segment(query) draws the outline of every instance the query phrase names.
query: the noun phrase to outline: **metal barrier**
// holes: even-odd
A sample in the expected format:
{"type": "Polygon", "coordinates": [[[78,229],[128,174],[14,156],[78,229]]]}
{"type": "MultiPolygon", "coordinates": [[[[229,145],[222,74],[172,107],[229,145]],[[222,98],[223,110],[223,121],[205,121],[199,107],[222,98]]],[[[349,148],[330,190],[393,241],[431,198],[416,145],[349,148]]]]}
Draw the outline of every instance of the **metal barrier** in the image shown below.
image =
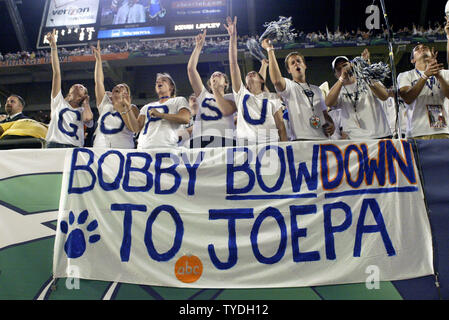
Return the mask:
{"type": "Polygon", "coordinates": [[[31,137],[25,137],[27,138],[10,139],[4,140],[0,140],[0,150],[21,149],[36,149],[41,148],[41,149],[46,147],[46,142],[44,139],[31,137]]]}

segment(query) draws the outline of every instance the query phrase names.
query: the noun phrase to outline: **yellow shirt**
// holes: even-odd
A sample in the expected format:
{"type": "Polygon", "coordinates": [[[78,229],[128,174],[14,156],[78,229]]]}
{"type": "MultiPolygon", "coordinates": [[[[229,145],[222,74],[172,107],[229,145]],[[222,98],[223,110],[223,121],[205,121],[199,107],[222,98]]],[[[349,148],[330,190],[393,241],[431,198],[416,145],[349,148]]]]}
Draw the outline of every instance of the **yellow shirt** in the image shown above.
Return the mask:
{"type": "Polygon", "coordinates": [[[0,124],[4,132],[1,134],[0,139],[7,135],[26,136],[45,139],[47,132],[47,126],[44,124],[39,122],[32,119],[21,119],[19,120],[0,124]]]}

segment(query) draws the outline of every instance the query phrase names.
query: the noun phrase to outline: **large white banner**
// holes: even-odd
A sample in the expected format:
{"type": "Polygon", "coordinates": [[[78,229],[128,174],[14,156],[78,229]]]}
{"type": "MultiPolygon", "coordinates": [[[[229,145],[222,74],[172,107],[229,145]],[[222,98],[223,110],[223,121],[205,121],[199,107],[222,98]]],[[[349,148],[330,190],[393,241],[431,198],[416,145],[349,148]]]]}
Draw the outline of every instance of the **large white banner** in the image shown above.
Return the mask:
{"type": "Polygon", "coordinates": [[[312,142],[286,143],[235,148],[203,149],[160,149],[148,151],[134,150],[78,149],[68,152],[65,163],[54,255],[54,277],[80,277],[80,278],[164,286],[214,288],[242,288],[293,287],[365,282],[370,277],[376,281],[399,280],[433,274],[431,235],[418,174],[410,145],[406,141],[385,140],[364,142],[333,142],[318,144],[312,142]]]}
{"type": "Polygon", "coordinates": [[[77,26],[96,23],[99,4],[99,0],[51,0],[50,3],[46,23],[46,27],[77,26]]]}

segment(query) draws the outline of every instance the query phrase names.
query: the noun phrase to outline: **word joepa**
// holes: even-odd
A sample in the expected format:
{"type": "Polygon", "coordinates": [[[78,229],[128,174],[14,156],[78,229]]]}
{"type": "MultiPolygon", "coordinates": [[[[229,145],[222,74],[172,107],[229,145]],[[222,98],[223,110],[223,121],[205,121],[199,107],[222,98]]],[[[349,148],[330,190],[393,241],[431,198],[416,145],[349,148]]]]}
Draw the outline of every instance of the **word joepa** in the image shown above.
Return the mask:
{"type": "Polygon", "coordinates": [[[211,149],[157,149],[146,152],[131,150],[74,149],[66,159],[55,245],[54,277],[68,277],[66,272],[73,264],[79,268],[81,278],[163,286],[209,288],[241,288],[292,287],[365,282],[367,266],[378,265],[380,281],[397,280],[433,274],[430,229],[419,178],[410,144],[399,140],[381,140],[361,143],[341,142],[319,144],[308,142],[211,149]],[[70,228],[82,228],[85,239],[74,241],[70,228]],[[81,223],[73,219],[84,212],[82,219],[81,223]],[[68,248],[67,243],[78,247],[68,248]]]}

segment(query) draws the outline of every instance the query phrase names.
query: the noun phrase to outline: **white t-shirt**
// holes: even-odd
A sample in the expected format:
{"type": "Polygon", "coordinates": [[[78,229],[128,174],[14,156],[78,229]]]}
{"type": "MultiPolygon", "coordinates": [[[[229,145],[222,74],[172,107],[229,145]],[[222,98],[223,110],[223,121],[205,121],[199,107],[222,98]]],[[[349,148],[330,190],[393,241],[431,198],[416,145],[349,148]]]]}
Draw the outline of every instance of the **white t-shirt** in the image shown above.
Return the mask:
{"type": "MultiPolygon", "coordinates": [[[[415,137],[438,134],[449,133],[448,124],[448,111],[447,107],[444,103],[445,98],[439,82],[435,77],[431,77],[418,96],[413,103],[407,106],[407,113],[409,126],[407,132],[407,137],[415,137]],[[439,128],[430,126],[432,117],[434,124],[437,120],[441,116],[440,120],[446,123],[446,127],[439,128]]],[[[399,89],[406,87],[412,87],[418,82],[421,77],[416,69],[415,69],[399,74],[398,79],[399,89]]],[[[449,82],[449,70],[442,70],[441,74],[445,80],[449,82]]]]}
{"type": "MultiPolygon", "coordinates": [[[[228,116],[224,116],[218,106],[213,94],[209,92],[203,87],[201,94],[197,98],[199,106],[197,115],[196,115],[192,131],[192,138],[203,136],[212,136],[225,137],[229,139],[233,139],[235,127],[234,122],[234,118],[232,114],[228,116]]],[[[230,101],[234,101],[234,97],[233,94],[225,94],[224,98],[230,101]]]]}
{"type": "MultiPolygon", "coordinates": [[[[82,120],[83,107],[73,108],[63,97],[60,90],[55,98],[51,98],[51,118],[46,137],[46,142],[54,142],[64,144],[68,144],[79,147],[84,147],[84,123],[82,120]]],[[[92,126],[90,122],[89,125],[92,126]]]]}
{"type": "Polygon", "coordinates": [[[157,101],[148,104],[142,107],[139,114],[145,116],[145,122],[138,139],[138,149],[146,149],[160,147],[176,147],[179,139],[178,132],[182,125],[174,122],[159,118],[152,118],[148,115],[148,111],[155,107],[157,111],[161,113],[177,114],[183,107],[191,112],[188,102],[184,97],[175,97],[168,100],[162,104],[157,101]]]}
{"type": "Polygon", "coordinates": [[[356,100],[357,90],[357,83],[343,86],[339,95],[336,107],[342,109],[341,114],[341,119],[344,131],[349,135],[350,139],[376,139],[386,137],[392,135],[382,102],[382,101],[375,96],[370,88],[366,86],[358,89],[358,100],[356,104],[356,111],[354,111],[354,104],[356,100]]]}
{"type": "Polygon", "coordinates": [[[318,86],[303,84],[299,84],[289,79],[285,78],[286,87],[283,92],[277,91],[283,99],[288,109],[290,126],[291,126],[292,136],[294,140],[300,139],[311,140],[327,140],[328,138],[325,134],[321,126],[326,123],[323,112],[327,110],[321,90],[318,86]],[[311,126],[310,121],[313,116],[319,117],[321,124],[319,128],[315,128],[311,126]],[[309,99],[305,94],[304,90],[313,92],[313,111],[309,99]]]}
{"type": "Polygon", "coordinates": [[[236,136],[238,144],[244,140],[248,141],[250,144],[261,143],[275,142],[279,141],[279,136],[277,127],[274,118],[275,113],[283,107],[280,99],[271,99],[267,93],[263,93],[255,95],[248,91],[244,85],[241,85],[238,93],[234,92],[234,96],[237,107],[237,117],[236,136]]]}
{"type": "Polygon", "coordinates": [[[97,127],[95,133],[93,147],[104,147],[108,148],[131,149],[135,148],[133,137],[134,137],[134,133],[128,129],[119,112],[115,110],[109,97],[105,94],[101,104],[97,107],[100,113],[97,127]]]}

